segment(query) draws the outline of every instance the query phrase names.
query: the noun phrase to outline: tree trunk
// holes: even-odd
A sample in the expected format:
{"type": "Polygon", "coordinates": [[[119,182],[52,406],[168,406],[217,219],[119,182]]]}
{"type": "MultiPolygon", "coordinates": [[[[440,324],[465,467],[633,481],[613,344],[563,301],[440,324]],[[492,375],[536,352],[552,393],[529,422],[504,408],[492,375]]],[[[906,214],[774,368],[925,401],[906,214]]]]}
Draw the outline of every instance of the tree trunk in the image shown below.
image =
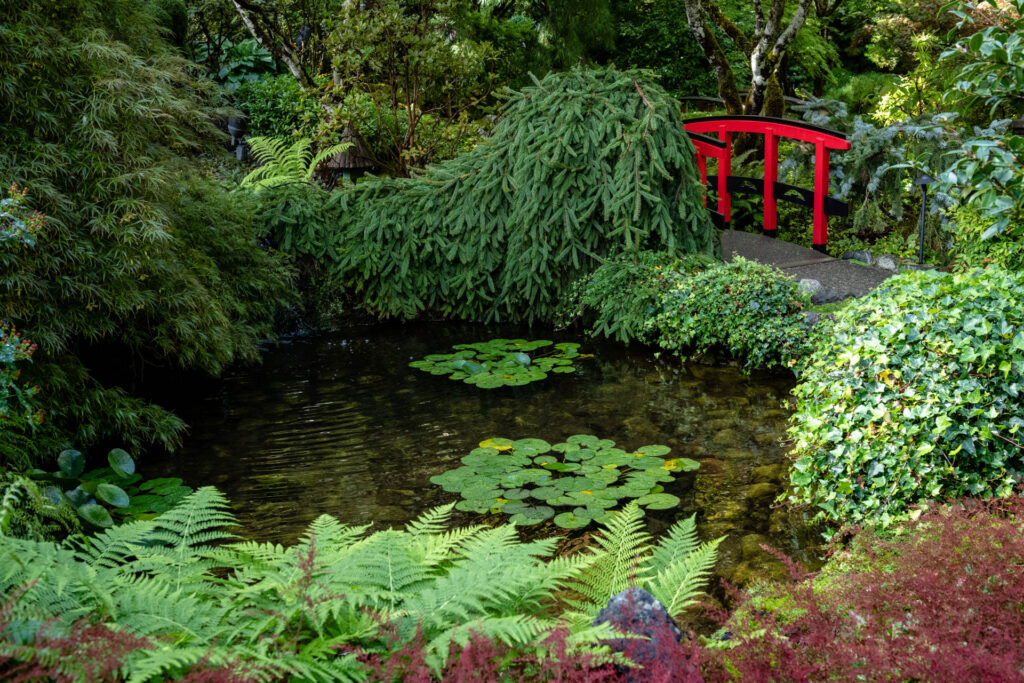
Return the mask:
{"type": "Polygon", "coordinates": [[[284,39],[278,40],[274,29],[270,23],[262,24],[259,8],[247,0],[232,0],[245,26],[261,46],[284,64],[303,89],[315,89],[315,84],[302,64],[298,56],[292,48],[290,40],[284,39]]]}
{"type": "MultiPolygon", "coordinates": [[[[787,49],[806,20],[811,0],[799,0],[795,14],[789,22],[783,26],[786,0],[771,0],[766,17],[761,0],[752,0],[755,18],[755,31],[753,39],[749,39],[709,0],[684,0],[687,23],[719,79],[719,89],[728,113],[757,115],[764,113],[766,93],[772,80],[779,86],[778,72],[787,49]],[[736,90],[735,78],[725,54],[708,25],[709,19],[719,26],[748,58],[752,75],[749,92],[745,101],[741,101],[736,90]]],[[[772,109],[778,109],[774,103],[772,109]]]]}

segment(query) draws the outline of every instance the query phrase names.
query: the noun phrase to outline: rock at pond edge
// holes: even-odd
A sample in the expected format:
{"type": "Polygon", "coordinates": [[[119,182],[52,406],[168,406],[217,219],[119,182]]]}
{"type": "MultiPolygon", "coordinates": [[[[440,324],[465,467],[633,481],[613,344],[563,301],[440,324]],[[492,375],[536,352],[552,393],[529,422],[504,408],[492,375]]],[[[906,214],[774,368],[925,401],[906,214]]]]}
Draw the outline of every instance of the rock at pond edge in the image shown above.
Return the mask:
{"type": "Polygon", "coordinates": [[[616,652],[621,652],[640,667],[616,667],[624,681],[632,683],[655,680],[677,681],[702,680],[696,668],[692,666],[679,642],[683,634],[662,604],[648,592],[638,587],[630,587],[611,598],[608,604],[593,621],[594,627],[605,622],[622,632],[644,637],[610,639],[603,642],[616,652]]]}

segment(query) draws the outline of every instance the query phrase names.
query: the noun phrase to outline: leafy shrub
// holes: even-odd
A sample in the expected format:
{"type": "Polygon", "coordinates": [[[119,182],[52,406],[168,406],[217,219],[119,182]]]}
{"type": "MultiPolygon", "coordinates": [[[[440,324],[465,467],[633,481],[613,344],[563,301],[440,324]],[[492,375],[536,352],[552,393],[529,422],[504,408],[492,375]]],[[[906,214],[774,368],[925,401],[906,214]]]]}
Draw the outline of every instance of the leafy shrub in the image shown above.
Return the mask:
{"type": "MultiPolygon", "coordinates": [[[[897,229],[916,231],[916,212],[907,216],[908,194],[915,196],[917,191],[911,184],[924,170],[936,177],[947,162],[946,154],[952,142],[948,130],[938,125],[934,116],[907,117],[880,127],[858,116],[850,117],[845,103],[825,100],[810,100],[805,104],[792,107],[808,122],[846,132],[852,148],[830,158],[830,184],[836,197],[848,202],[851,210],[849,219],[836,219],[830,222],[830,233],[836,233],[845,227],[862,237],[871,237],[897,229]]],[[[796,146],[780,165],[780,174],[793,173],[796,181],[812,185],[814,153],[796,146]]],[[[944,187],[932,186],[929,201],[932,222],[937,223],[939,212],[954,203],[944,187]]]]}
{"type": "Polygon", "coordinates": [[[0,481],[3,501],[0,505],[0,533],[35,539],[61,539],[81,530],[81,521],[87,522],[89,529],[105,528],[129,519],[150,519],[168,510],[193,491],[177,478],[164,478],[145,480],[136,472],[134,460],[124,450],[114,448],[108,454],[109,466],[84,472],[85,458],[79,451],[68,449],[60,453],[57,459],[58,471],[51,472],[35,469],[23,474],[8,475],[6,482],[0,481]]]}
{"type": "Polygon", "coordinates": [[[422,360],[410,362],[409,366],[438,375],[449,374],[449,379],[458,380],[483,388],[495,388],[503,386],[520,386],[545,379],[548,372],[563,373],[574,373],[573,359],[590,358],[590,354],[578,354],[579,343],[559,343],[545,354],[529,355],[529,352],[552,346],[553,342],[546,340],[528,341],[524,339],[495,339],[488,342],[456,345],[452,347],[459,350],[452,354],[430,354],[422,360]]]}
{"type": "Polygon", "coordinates": [[[952,243],[950,251],[954,266],[959,270],[995,265],[1010,270],[1024,271],[1024,235],[1002,234],[985,238],[990,232],[996,219],[977,207],[957,206],[950,213],[949,219],[946,224],[946,235],[952,243]]]}
{"type": "Polygon", "coordinates": [[[294,136],[312,138],[316,135],[320,119],[323,113],[319,97],[303,89],[290,73],[243,82],[234,93],[234,104],[247,116],[250,134],[254,136],[285,137],[294,136]]]}
{"type": "Polygon", "coordinates": [[[18,364],[29,362],[37,349],[37,345],[21,336],[17,329],[0,321],[0,430],[5,431],[12,428],[19,430],[41,424],[44,415],[33,398],[41,391],[40,387],[27,384],[20,378],[21,370],[18,364]]]}
{"type": "MultiPolygon", "coordinates": [[[[95,646],[116,632],[131,645],[113,648],[103,661],[115,656],[121,675],[133,680],[178,679],[186,674],[233,669],[245,680],[279,680],[292,677],[307,680],[353,681],[364,679],[368,657],[384,658],[408,643],[420,642],[418,654],[435,677],[442,671],[453,645],[463,648],[475,634],[517,649],[542,647],[559,621],[551,605],[572,578],[587,586],[586,567],[605,567],[600,576],[628,581],[641,570],[643,580],[679,610],[691,600],[714,562],[715,544],[697,545],[691,522],[678,526],[653,549],[637,526],[635,508],[610,528],[608,542],[593,552],[549,560],[557,540],[518,541],[515,527],[446,529],[451,506],[434,509],[400,531],[391,529],[367,534],[368,526],[351,528],[326,515],[315,520],[295,547],[235,540],[224,528],[235,523],[224,498],[213,488],[202,488],[153,521],[137,521],[107,529],[82,544],[42,542],[0,536],[0,554],[15,558],[0,576],[0,670],[55,666],[67,677],[90,678],[98,662],[67,646],[67,639],[95,646]],[[100,629],[95,638],[84,638],[82,628],[100,629]]],[[[588,622],[575,628],[568,641],[570,655],[613,634],[607,626],[591,627],[588,622]]],[[[584,598],[580,608],[588,612],[595,607],[584,598]]]]}
{"type": "Polygon", "coordinates": [[[1024,501],[1016,496],[997,504],[972,501],[927,512],[916,523],[901,525],[895,538],[864,531],[855,538],[851,549],[832,558],[821,576],[813,580],[793,565],[794,586],[770,590],[759,598],[743,597],[734,618],[725,625],[733,635],[722,650],[704,652],[703,671],[708,681],[762,680],[785,681],[863,681],[867,671],[871,680],[914,681],[1019,681],[1024,663],[1024,611],[1024,539],[1020,522],[1024,509],[1024,501]]]}
{"type": "MultiPolygon", "coordinates": [[[[237,90],[243,83],[259,80],[276,71],[276,63],[273,55],[262,47],[256,39],[250,38],[237,41],[225,39],[219,47],[216,70],[211,70],[210,76],[216,81],[223,84],[228,90],[237,90]]],[[[197,63],[211,65],[209,45],[205,43],[199,43],[196,58],[197,63]]]]}
{"type": "Polygon", "coordinates": [[[35,246],[37,237],[45,225],[45,217],[41,212],[29,210],[25,205],[27,197],[27,190],[19,187],[16,183],[12,183],[7,190],[7,197],[0,199],[0,245],[6,249],[18,246],[30,247],[35,246]]]}
{"type": "Polygon", "coordinates": [[[612,337],[619,341],[644,340],[651,317],[657,312],[663,297],[677,282],[688,274],[716,263],[710,256],[692,256],[680,257],[664,252],[641,251],[637,256],[624,255],[607,259],[591,273],[575,281],[569,290],[556,316],[559,326],[567,326],[577,321],[585,321],[591,334],[612,337]]]}
{"type": "Polygon", "coordinates": [[[623,499],[635,499],[636,503],[650,509],[669,509],[679,505],[679,498],[663,492],[661,484],[674,481],[673,471],[693,471],[699,467],[698,462],[685,458],[664,459],[671,449],[662,445],[648,445],[629,453],[614,446],[616,442],[591,435],[573,435],[565,442],[552,445],[541,439],[531,438],[516,440],[494,438],[486,440],[461,460],[462,466],[431,477],[431,482],[441,486],[447,491],[460,493],[463,499],[456,505],[457,509],[482,513],[499,512],[511,515],[510,522],[517,525],[534,525],[552,518],[556,525],[563,528],[582,528],[595,520],[602,522],[615,517],[610,511],[623,499]],[[558,507],[566,507],[572,510],[555,514],[558,507]]]}
{"type": "Polygon", "coordinates": [[[737,257],[732,263],[719,265],[679,280],[663,297],[659,312],[650,322],[652,337],[659,346],[683,355],[694,355],[721,348],[746,361],[746,367],[792,365],[809,351],[808,331],[799,312],[810,302],[807,295],[800,293],[796,281],[777,269],[737,257]]]}
{"type": "Polygon", "coordinates": [[[905,515],[910,505],[926,499],[950,499],[964,495],[1007,496],[1024,476],[1023,420],[1020,410],[1024,373],[1024,282],[1019,275],[992,268],[955,275],[930,272],[908,273],[892,279],[846,309],[829,337],[821,339],[795,390],[800,402],[790,431],[796,440],[793,454],[796,459],[791,476],[797,499],[819,506],[823,516],[838,521],[888,523],[905,515]]]}
{"type": "Polygon", "coordinates": [[[414,179],[372,179],[331,195],[327,234],[320,236],[321,256],[340,290],[354,292],[365,309],[379,316],[411,317],[426,309],[464,318],[481,320],[544,319],[553,316],[564,288],[603,256],[655,247],[677,253],[709,251],[711,232],[691,144],[681,127],[678,103],[638,73],[609,70],[556,73],[510,96],[493,137],[454,160],[432,166],[414,179]]]}
{"type": "Polygon", "coordinates": [[[717,81],[688,25],[685,13],[672,0],[657,0],[653,2],[614,4],[617,23],[616,48],[610,60],[624,67],[652,69],[658,74],[660,83],[670,92],[678,96],[704,95],[717,96],[717,81]]]}

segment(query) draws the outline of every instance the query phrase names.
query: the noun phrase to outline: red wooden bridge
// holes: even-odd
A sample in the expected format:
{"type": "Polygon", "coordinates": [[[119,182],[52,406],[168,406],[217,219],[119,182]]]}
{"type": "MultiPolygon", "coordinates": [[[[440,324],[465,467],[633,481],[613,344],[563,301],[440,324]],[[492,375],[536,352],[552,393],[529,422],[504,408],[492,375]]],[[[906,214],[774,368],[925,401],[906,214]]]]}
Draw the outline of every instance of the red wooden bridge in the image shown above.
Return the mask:
{"type": "Polygon", "coordinates": [[[698,165],[702,182],[713,189],[717,197],[717,215],[713,214],[722,228],[728,228],[731,218],[731,193],[762,195],[764,200],[764,234],[774,237],[777,233],[777,201],[786,201],[813,209],[813,248],[824,253],[827,243],[827,215],[845,216],[848,212],[848,204],[828,195],[830,151],[850,149],[850,144],[842,133],[793,120],[753,116],[713,116],[685,120],[684,126],[696,148],[698,165]],[[780,137],[813,144],[815,148],[814,190],[778,182],[778,145],[780,137]],[[731,175],[732,136],[737,133],[764,134],[764,177],[758,178],[731,175]],[[707,171],[708,158],[717,161],[717,174],[709,175],[707,171]]]}

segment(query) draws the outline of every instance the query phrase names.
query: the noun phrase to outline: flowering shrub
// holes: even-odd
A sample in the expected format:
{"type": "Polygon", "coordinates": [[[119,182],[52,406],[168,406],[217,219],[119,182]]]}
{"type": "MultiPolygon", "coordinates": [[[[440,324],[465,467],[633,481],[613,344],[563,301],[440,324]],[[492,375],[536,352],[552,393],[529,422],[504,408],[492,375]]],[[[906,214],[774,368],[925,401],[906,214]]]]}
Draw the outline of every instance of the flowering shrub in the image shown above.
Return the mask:
{"type": "Polygon", "coordinates": [[[42,412],[31,399],[40,392],[39,386],[31,386],[19,380],[21,371],[17,363],[30,360],[37,349],[37,345],[21,337],[16,329],[0,320],[0,429],[11,427],[38,426],[43,420],[42,412]]]}
{"type": "Polygon", "coordinates": [[[741,606],[725,627],[735,636],[716,652],[705,650],[704,673],[708,681],[983,681],[1019,681],[1024,667],[1024,610],[1024,529],[1021,525],[1024,501],[1018,494],[1007,501],[974,502],[928,511],[916,522],[902,525],[896,538],[884,538],[868,530],[857,535],[850,551],[833,558],[825,573],[812,582],[791,563],[794,584],[753,598],[741,598],[741,606]]]}
{"type": "Polygon", "coordinates": [[[841,521],[889,523],[907,513],[910,504],[927,499],[949,499],[965,495],[1008,496],[1024,474],[1024,419],[1020,408],[1024,386],[1024,278],[1014,273],[992,268],[955,275],[927,272],[902,274],[848,307],[830,335],[811,358],[795,391],[800,401],[791,432],[796,440],[791,478],[798,499],[818,506],[825,517],[841,521]]]}
{"type": "Polygon", "coordinates": [[[798,291],[797,283],[778,269],[737,257],[733,262],[717,266],[678,281],[661,301],[661,311],[648,324],[657,343],[664,348],[680,353],[697,354],[719,347],[745,359],[748,367],[793,363],[808,352],[808,332],[799,313],[809,302],[808,297],[798,291]]]}
{"type": "Polygon", "coordinates": [[[7,247],[11,245],[34,246],[37,236],[41,231],[45,223],[45,216],[38,211],[30,212],[24,205],[28,190],[19,187],[16,183],[12,183],[7,190],[8,197],[0,199],[0,247],[7,247]]]}

